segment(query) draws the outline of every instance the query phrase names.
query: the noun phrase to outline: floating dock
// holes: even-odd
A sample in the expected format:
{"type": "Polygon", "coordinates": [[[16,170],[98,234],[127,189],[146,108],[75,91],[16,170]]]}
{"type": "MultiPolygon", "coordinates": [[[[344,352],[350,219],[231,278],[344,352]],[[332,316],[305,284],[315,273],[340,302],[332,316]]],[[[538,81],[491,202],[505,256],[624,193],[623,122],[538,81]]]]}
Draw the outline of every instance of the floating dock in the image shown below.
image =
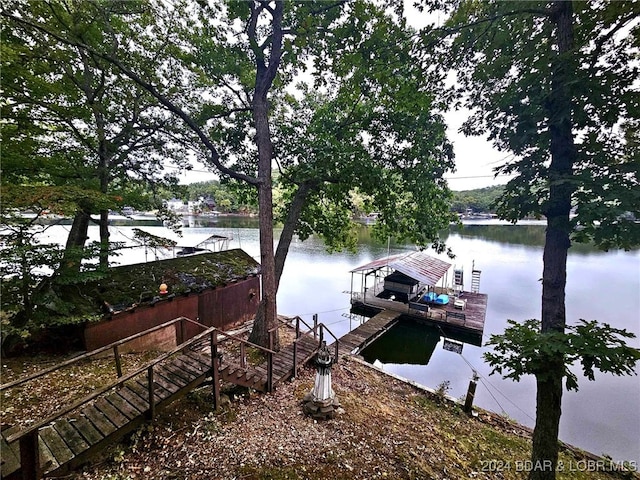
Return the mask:
{"type": "MultiPolygon", "coordinates": [[[[367,324],[371,322],[384,312],[397,319],[404,318],[420,321],[440,329],[443,336],[464,336],[465,342],[477,345],[481,345],[486,315],[488,296],[479,292],[481,271],[473,267],[471,281],[471,291],[464,291],[463,272],[461,268],[455,268],[452,276],[453,288],[449,287],[448,277],[452,266],[451,264],[420,251],[412,251],[375,260],[352,270],[351,295],[352,312],[376,315],[367,324]],[[354,289],[354,275],[359,275],[361,279],[360,292],[354,289]]],[[[376,328],[378,321],[371,323],[371,328],[376,328]]]]}
{"type": "MultiPolygon", "coordinates": [[[[445,335],[456,336],[461,335],[468,338],[468,343],[481,345],[485,321],[488,295],[479,293],[463,292],[457,299],[464,302],[464,308],[456,308],[453,301],[446,305],[429,305],[423,302],[413,302],[405,303],[381,298],[371,295],[365,299],[356,295],[352,296],[352,310],[357,313],[373,309],[380,312],[362,325],[366,325],[383,313],[388,316],[392,316],[397,320],[404,317],[423,322],[428,325],[439,327],[445,335]]],[[[372,328],[379,323],[377,321],[372,324],[372,328]]]]}

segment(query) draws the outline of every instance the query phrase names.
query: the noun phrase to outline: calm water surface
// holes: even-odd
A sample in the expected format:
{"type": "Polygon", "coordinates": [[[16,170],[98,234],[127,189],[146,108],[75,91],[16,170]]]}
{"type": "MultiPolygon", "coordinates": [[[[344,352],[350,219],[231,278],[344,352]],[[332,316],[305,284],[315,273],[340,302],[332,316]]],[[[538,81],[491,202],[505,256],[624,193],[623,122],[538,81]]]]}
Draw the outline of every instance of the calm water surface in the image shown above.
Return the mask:
{"type": "MultiPolygon", "coordinates": [[[[457,256],[451,262],[465,269],[465,287],[469,289],[472,261],[482,271],[480,291],[489,295],[484,341],[492,334],[503,332],[508,318],[518,321],[540,317],[540,306],[544,225],[534,223],[514,226],[493,224],[452,227],[446,240],[457,256]]],[[[413,246],[374,241],[367,226],[360,231],[359,247],[356,253],[327,254],[321,240],[314,237],[305,242],[293,241],[287,260],[278,296],[278,312],[287,315],[298,315],[309,321],[314,313],[339,337],[359,325],[359,317],[349,315],[350,270],[377,258],[410,250],[413,246]]],[[[575,368],[580,380],[580,391],[564,393],[560,435],[561,440],[598,454],[609,454],[616,460],[640,460],[640,383],[637,377],[619,377],[598,374],[594,383],[584,379],[575,368]]],[[[640,252],[601,252],[588,246],[580,245],[571,248],[568,260],[567,309],[568,322],[573,323],[580,319],[595,319],[631,331],[640,337],[640,252]]],[[[527,377],[517,383],[489,374],[490,370],[481,357],[486,348],[465,344],[461,355],[442,349],[442,339],[428,338],[425,334],[424,349],[433,351],[424,362],[429,365],[417,365],[405,359],[383,365],[384,369],[433,388],[446,381],[450,382],[450,396],[464,396],[474,369],[480,376],[475,403],[484,408],[505,414],[523,424],[533,427],[535,415],[535,383],[533,377],[527,377]]],[[[233,235],[230,248],[242,248],[259,261],[258,229],[255,219],[195,219],[183,230],[183,244],[190,245],[211,234],[233,235]]],[[[112,227],[112,240],[125,240],[133,235],[130,226],[112,227]]],[[[67,227],[52,227],[47,234],[50,241],[58,241],[66,235],[67,227]]],[[[119,263],[134,263],[140,261],[140,256],[123,254],[119,263]]],[[[142,227],[157,235],[167,231],[161,227],[142,227]]],[[[637,337],[629,343],[640,349],[640,342],[637,337]]],[[[90,231],[92,238],[97,237],[97,228],[90,231]]]]}

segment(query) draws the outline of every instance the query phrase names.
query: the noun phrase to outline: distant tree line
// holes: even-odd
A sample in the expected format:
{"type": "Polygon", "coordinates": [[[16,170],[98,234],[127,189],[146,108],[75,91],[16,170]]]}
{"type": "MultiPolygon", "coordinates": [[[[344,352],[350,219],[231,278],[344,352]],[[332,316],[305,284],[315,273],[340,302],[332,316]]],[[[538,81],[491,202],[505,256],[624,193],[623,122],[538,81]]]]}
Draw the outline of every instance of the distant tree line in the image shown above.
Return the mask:
{"type": "MultiPolygon", "coordinates": [[[[250,214],[257,213],[257,204],[255,199],[247,198],[246,192],[240,192],[234,186],[223,183],[217,180],[193,183],[185,186],[182,198],[185,201],[189,200],[194,201],[200,198],[213,198],[216,203],[216,209],[224,213],[245,213],[250,214]]],[[[475,213],[491,213],[495,212],[497,201],[504,191],[504,186],[500,185],[464,191],[453,191],[450,206],[452,211],[462,213],[471,210],[475,213]]],[[[364,201],[355,191],[352,195],[354,210],[353,215],[357,217],[366,214],[366,210],[363,205],[364,201]]],[[[280,196],[276,187],[274,191],[274,203],[277,203],[280,196]]]]}
{"type": "Polygon", "coordinates": [[[217,211],[224,213],[254,214],[258,212],[258,207],[256,199],[247,197],[246,192],[239,191],[232,185],[222,183],[216,179],[211,181],[197,182],[185,186],[184,193],[181,200],[188,201],[196,201],[201,198],[212,198],[215,202],[217,211]]]}
{"type": "Polygon", "coordinates": [[[504,192],[504,185],[493,186],[477,189],[461,191],[453,191],[453,196],[451,202],[451,209],[456,212],[461,213],[471,209],[474,213],[495,213],[497,202],[504,192]]]}

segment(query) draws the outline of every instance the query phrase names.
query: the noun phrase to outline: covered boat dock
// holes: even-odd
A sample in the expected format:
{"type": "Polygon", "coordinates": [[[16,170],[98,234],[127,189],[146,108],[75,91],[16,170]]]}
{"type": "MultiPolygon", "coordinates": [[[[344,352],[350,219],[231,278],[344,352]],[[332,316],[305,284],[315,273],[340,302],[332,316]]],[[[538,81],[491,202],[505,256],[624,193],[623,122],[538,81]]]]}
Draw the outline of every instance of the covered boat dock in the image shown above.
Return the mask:
{"type": "Polygon", "coordinates": [[[372,310],[376,312],[388,310],[440,327],[446,332],[469,335],[475,340],[471,343],[480,344],[484,327],[488,296],[479,292],[480,271],[474,268],[472,272],[471,291],[465,291],[462,269],[453,269],[451,264],[420,251],[412,251],[375,260],[352,270],[351,289],[351,305],[354,310],[372,310]],[[354,284],[358,275],[361,281],[359,291],[354,284]]]}

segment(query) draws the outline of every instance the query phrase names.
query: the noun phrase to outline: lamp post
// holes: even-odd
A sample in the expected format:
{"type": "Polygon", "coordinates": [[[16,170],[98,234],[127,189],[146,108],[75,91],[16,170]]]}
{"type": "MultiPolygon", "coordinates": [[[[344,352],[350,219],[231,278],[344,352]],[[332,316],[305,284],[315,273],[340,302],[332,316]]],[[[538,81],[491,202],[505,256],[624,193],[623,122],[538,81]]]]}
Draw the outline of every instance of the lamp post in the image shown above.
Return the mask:
{"type": "Polygon", "coordinates": [[[333,418],[340,407],[340,403],[332,388],[331,373],[331,368],[334,360],[329,349],[324,340],[316,356],[316,362],[317,370],[313,389],[303,397],[303,411],[314,418],[319,419],[324,419],[333,418]]]}

